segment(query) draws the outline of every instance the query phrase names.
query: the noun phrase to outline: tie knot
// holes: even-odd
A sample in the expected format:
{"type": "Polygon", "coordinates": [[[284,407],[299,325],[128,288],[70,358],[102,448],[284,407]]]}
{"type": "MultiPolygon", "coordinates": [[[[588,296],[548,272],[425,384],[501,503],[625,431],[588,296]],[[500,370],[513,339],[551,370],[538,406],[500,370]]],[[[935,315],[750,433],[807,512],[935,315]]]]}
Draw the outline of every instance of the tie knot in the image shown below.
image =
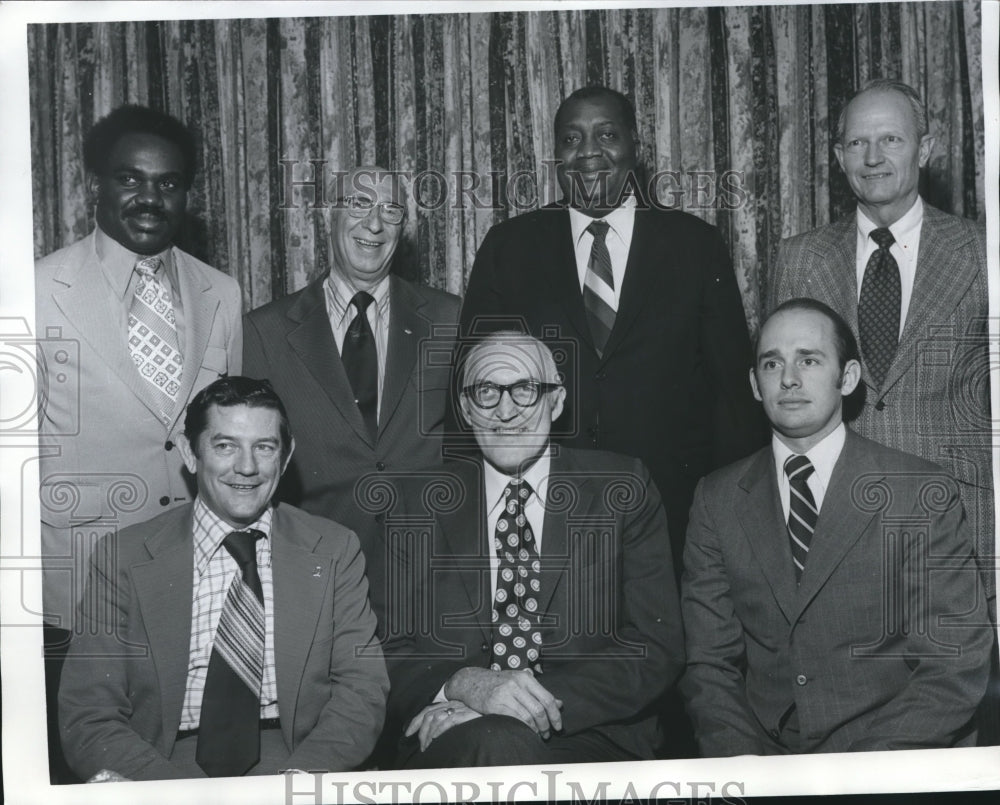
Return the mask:
{"type": "Polygon", "coordinates": [[[806,455],[795,454],[788,457],[784,464],[784,470],[790,481],[806,481],[815,469],[806,455]]]}
{"type": "Polygon", "coordinates": [[[888,228],[878,228],[871,231],[870,236],[877,244],[880,249],[886,249],[892,245],[896,240],[888,228]]]}
{"type": "Polygon", "coordinates": [[[595,240],[600,242],[604,242],[610,226],[606,221],[598,220],[588,224],[587,231],[591,233],[595,240]]]}
{"type": "Polygon", "coordinates": [[[135,270],[141,275],[145,277],[153,277],[161,267],[162,261],[157,257],[149,257],[138,260],[135,266],[135,270]]]}
{"type": "Polygon", "coordinates": [[[256,564],[256,541],[264,536],[262,532],[256,529],[250,529],[243,531],[235,531],[228,534],[223,543],[226,549],[242,568],[251,563],[256,564]]]}
{"type": "Polygon", "coordinates": [[[517,501],[519,505],[523,506],[527,501],[533,491],[531,486],[525,479],[512,479],[508,484],[504,491],[504,498],[506,502],[512,499],[517,501]]]}
{"type": "Polygon", "coordinates": [[[351,303],[354,305],[361,315],[364,315],[367,309],[374,300],[374,297],[370,294],[364,291],[358,291],[352,298],[351,303]]]}

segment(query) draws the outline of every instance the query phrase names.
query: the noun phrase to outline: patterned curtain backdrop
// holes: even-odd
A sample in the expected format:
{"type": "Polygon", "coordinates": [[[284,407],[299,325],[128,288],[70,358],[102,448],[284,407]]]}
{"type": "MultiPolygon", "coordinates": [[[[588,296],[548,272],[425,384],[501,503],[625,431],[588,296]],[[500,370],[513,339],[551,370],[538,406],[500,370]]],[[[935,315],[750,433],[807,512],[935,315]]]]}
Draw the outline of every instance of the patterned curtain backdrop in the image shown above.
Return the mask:
{"type": "Polygon", "coordinates": [[[302,287],[328,266],[330,212],[343,172],[360,163],[378,163],[410,176],[410,213],[396,271],[461,294],[478,245],[492,223],[556,198],[551,119],[561,98],[578,87],[599,82],[623,91],[637,106],[644,168],[661,202],[677,205],[718,225],[732,253],[751,327],[756,327],[760,294],[778,240],[849,213],[853,200],[830,148],[837,113],[857,85],[876,76],[903,79],[925,95],[937,141],[923,192],[933,204],[970,218],[984,216],[984,142],[979,3],[941,3],[691,8],[39,25],[30,28],[35,253],[40,256],[83,236],[94,226],[81,159],[81,134],[98,118],[125,101],[163,108],[189,123],[199,133],[201,161],[182,246],[240,280],[247,310],[302,287]]]}

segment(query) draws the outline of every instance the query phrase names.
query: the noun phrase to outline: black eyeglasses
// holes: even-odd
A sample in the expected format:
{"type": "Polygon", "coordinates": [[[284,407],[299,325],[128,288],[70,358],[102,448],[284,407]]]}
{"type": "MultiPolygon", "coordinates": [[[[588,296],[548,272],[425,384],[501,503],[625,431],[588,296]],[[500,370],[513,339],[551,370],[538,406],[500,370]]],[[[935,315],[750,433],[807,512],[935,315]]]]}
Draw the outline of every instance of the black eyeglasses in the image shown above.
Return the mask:
{"type": "Polygon", "coordinates": [[[478,408],[485,409],[491,409],[498,406],[504,393],[508,393],[512,401],[519,407],[531,407],[537,404],[542,394],[547,393],[561,387],[561,384],[544,382],[532,380],[522,380],[508,385],[503,385],[490,382],[482,382],[463,387],[462,393],[469,397],[478,408]]]}
{"type": "Polygon", "coordinates": [[[349,196],[341,199],[352,218],[364,218],[368,216],[374,207],[378,207],[380,217],[383,222],[393,225],[401,224],[405,216],[405,207],[389,202],[375,202],[371,199],[363,196],[349,196]]]}

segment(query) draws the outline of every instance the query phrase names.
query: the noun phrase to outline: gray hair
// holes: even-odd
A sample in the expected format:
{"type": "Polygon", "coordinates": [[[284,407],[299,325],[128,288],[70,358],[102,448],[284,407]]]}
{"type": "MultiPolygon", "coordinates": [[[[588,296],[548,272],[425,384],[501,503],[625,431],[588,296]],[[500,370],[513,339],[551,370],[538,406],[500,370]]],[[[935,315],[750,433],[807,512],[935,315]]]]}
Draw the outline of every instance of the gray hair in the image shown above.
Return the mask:
{"type": "Polygon", "coordinates": [[[838,118],[835,134],[835,141],[843,144],[843,140],[847,111],[851,103],[864,93],[875,91],[885,92],[890,91],[899,93],[906,99],[911,108],[918,138],[925,136],[929,131],[926,108],[920,96],[914,88],[903,82],[889,79],[877,78],[869,81],[861,87],[843,108],[838,118]]]}

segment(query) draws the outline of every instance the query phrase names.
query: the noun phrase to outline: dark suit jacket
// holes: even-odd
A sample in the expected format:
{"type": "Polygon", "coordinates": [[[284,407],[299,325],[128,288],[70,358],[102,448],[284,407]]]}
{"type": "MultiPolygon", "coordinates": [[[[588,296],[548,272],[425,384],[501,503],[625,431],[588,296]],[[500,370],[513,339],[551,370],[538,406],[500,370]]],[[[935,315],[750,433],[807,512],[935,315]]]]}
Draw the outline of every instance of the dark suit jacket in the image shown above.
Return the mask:
{"type": "MultiPolygon", "coordinates": [[[[683,637],[665,519],[658,492],[640,461],[604,452],[585,452],[562,448],[552,461],[541,547],[542,589],[539,611],[544,615],[541,683],[564,703],[562,714],[565,735],[595,729],[638,758],[652,758],[656,736],[655,700],[676,680],[684,665],[683,637]]],[[[432,700],[452,674],[464,666],[489,667],[491,595],[489,561],[481,459],[450,462],[423,477],[402,478],[396,486],[399,496],[386,528],[395,559],[389,572],[401,597],[390,611],[389,638],[385,645],[392,684],[389,705],[390,719],[403,726],[432,700]]]]}
{"type": "MultiPolygon", "coordinates": [[[[106,538],[95,551],[89,589],[81,610],[84,633],[74,636],[62,675],[58,707],[63,746],[70,767],[84,780],[106,767],[133,779],[161,779],[197,776],[200,769],[180,768],[170,761],[181,716],[189,659],[193,580],[192,506],[188,505],[106,538]]],[[[282,504],[276,508],[271,526],[276,678],[284,750],[273,757],[263,755],[253,774],[272,774],[283,768],[350,770],[365,760],[382,728],[388,681],[380,648],[374,637],[376,621],[368,602],[363,560],[355,536],[341,526],[282,504]]]]}
{"type": "Polygon", "coordinates": [[[702,755],[775,754],[788,751],[778,740],[783,714],[795,703],[802,741],[799,752],[830,752],[924,748],[974,744],[972,716],[985,691],[993,642],[983,592],[978,580],[969,532],[954,480],[932,463],[875,443],[849,432],[825,495],[801,583],[797,587],[770,447],[706,477],[696,491],[686,545],[682,598],[689,666],[681,683],[702,755]]]}
{"type": "Polygon", "coordinates": [[[752,359],[744,311],[731,264],[717,229],[686,213],[638,208],[616,322],[602,357],[593,348],[578,278],[568,210],[552,205],[498,224],[488,232],[477,253],[462,310],[462,334],[474,329],[491,330],[520,316],[535,337],[555,329],[568,344],[567,359],[559,364],[568,391],[567,408],[552,435],[569,446],[606,449],[643,459],[662,493],[673,540],[675,566],[679,569],[687,513],[696,481],[707,472],[752,452],[766,442],[767,430],[746,378],[752,359]]]}
{"type": "Polygon", "coordinates": [[[279,498],[345,525],[357,533],[366,556],[372,604],[381,623],[386,595],[380,523],[374,518],[378,500],[365,500],[354,493],[356,483],[365,475],[419,468],[441,462],[441,435],[459,305],[459,297],[390,276],[391,319],[377,441],[373,442],[354,399],[327,317],[323,284],[325,275],[300,291],[252,311],[245,319],[244,372],[249,376],[269,379],[287,408],[296,448],[279,490],[279,498]]]}
{"type": "MultiPolygon", "coordinates": [[[[970,519],[977,553],[984,561],[984,579],[991,597],[996,593],[993,564],[994,528],[988,332],[988,298],[985,232],[983,225],[941,212],[925,203],[914,287],[899,347],[880,390],[866,382],[869,374],[863,361],[867,395],[863,409],[851,425],[859,434],[942,465],[959,481],[963,502],[970,519]]],[[[820,299],[843,316],[857,336],[856,218],[852,217],[781,242],[767,297],[769,311],[789,297],[804,296],[820,299]]]]}
{"type": "Polygon", "coordinates": [[[183,427],[185,407],[197,392],[224,374],[239,374],[242,360],[241,294],[237,281],[174,247],[172,251],[184,319],[184,368],[181,387],[170,422],[162,422],[141,388],[144,383],[128,352],[125,332],[120,329],[121,309],[128,302],[113,298],[103,278],[91,235],[36,262],[36,325],[41,363],[39,428],[40,436],[41,529],[46,620],[65,629],[82,594],[93,533],[101,534],[148,520],[170,507],[193,500],[179,452],[172,447],[183,427]],[[81,543],[86,550],[75,553],[81,543]]]}

